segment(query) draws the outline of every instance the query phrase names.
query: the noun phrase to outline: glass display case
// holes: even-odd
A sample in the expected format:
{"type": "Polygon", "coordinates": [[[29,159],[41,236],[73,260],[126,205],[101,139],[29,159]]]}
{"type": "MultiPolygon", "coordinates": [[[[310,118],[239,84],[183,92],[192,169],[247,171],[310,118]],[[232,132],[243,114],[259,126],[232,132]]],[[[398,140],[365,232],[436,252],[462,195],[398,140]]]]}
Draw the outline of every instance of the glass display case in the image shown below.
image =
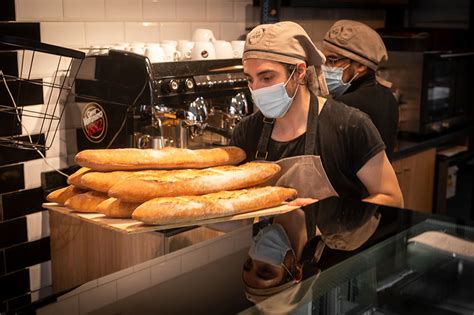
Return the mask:
{"type": "Polygon", "coordinates": [[[287,292],[280,293],[245,311],[241,314],[277,313],[281,312],[300,314],[458,314],[472,313],[474,309],[474,292],[471,287],[474,282],[474,232],[473,228],[431,219],[428,219],[326,270],[321,274],[307,279],[287,292]]]}

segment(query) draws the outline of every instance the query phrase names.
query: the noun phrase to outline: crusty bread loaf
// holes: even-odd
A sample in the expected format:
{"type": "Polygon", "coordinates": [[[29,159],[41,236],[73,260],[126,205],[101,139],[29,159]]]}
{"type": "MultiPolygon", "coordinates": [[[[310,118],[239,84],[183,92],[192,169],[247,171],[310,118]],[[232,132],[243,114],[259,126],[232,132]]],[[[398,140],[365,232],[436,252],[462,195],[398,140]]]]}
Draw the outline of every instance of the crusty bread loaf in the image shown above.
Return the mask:
{"type": "Polygon", "coordinates": [[[140,204],[124,202],[115,198],[109,198],[97,205],[97,211],[104,214],[109,217],[118,218],[130,218],[133,212],[140,204]]]}
{"type": "Polygon", "coordinates": [[[58,189],[50,193],[46,198],[47,200],[51,202],[55,202],[59,204],[64,205],[67,200],[72,197],[76,195],[83,193],[87,191],[78,188],[72,185],[69,185],[69,186],[58,189]]]}
{"type": "Polygon", "coordinates": [[[65,206],[72,210],[79,212],[97,212],[97,205],[103,201],[109,198],[106,194],[94,191],[90,191],[85,193],[84,193],[73,196],[65,202],[65,206]]]}
{"type": "Polygon", "coordinates": [[[232,165],[243,161],[246,157],[245,151],[237,147],[228,146],[219,148],[191,150],[187,149],[167,147],[161,150],[128,148],[122,149],[105,149],[85,150],[78,153],[75,158],[76,162],[80,165],[96,171],[138,170],[149,169],[204,168],[222,165],[232,165]]]}
{"type": "Polygon", "coordinates": [[[83,175],[84,175],[91,170],[90,169],[85,167],[82,167],[77,171],[69,176],[67,182],[69,183],[67,184],[73,185],[78,188],[82,189],[87,190],[87,187],[83,186],[81,183],[81,179],[83,175]]]}
{"type": "Polygon", "coordinates": [[[267,208],[279,205],[286,200],[296,197],[297,193],[295,189],[272,186],[261,187],[231,191],[223,191],[200,196],[168,197],[152,199],[138,206],[132,214],[132,218],[143,222],[147,224],[157,224],[161,225],[168,224],[194,221],[217,217],[228,216],[267,208]]]}
{"type": "Polygon", "coordinates": [[[142,176],[156,176],[163,173],[168,171],[160,170],[145,170],[141,171],[122,171],[102,172],[98,172],[92,171],[88,172],[81,177],[81,185],[91,190],[107,193],[111,187],[121,181],[131,177],[142,176]]]}
{"type": "Polygon", "coordinates": [[[245,188],[254,186],[264,182],[272,177],[279,172],[280,168],[278,164],[271,163],[250,162],[239,166],[223,166],[204,169],[197,169],[177,170],[169,171],[155,175],[139,175],[131,177],[112,186],[108,192],[109,196],[128,202],[141,203],[154,198],[161,197],[171,197],[187,195],[199,195],[226,190],[232,190],[245,188]]]}

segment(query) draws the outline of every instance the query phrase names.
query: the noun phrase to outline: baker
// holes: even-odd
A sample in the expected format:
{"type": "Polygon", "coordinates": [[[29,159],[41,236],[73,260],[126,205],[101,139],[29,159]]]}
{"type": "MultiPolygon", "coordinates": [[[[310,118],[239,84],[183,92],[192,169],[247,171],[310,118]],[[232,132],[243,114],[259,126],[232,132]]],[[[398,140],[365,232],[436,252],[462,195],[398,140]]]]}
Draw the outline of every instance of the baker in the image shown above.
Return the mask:
{"type": "Polygon", "coordinates": [[[376,128],[368,116],[359,110],[334,100],[322,97],[327,91],[321,68],[325,61],[324,55],[318,50],[302,27],[295,22],[280,22],[275,24],[259,25],[247,35],[243,56],[243,67],[254,103],[259,110],[243,119],[236,127],[230,144],[240,147],[246,151],[247,160],[260,160],[277,161],[282,167],[282,175],[275,184],[297,189],[299,198],[294,201],[293,205],[303,206],[314,201],[334,195],[359,199],[372,203],[403,207],[403,198],[393,169],[385,153],[385,146],[376,128]]]}
{"type": "Polygon", "coordinates": [[[399,115],[397,101],[390,90],[391,84],[378,76],[376,72],[380,63],[388,58],[387,51],[381,37],[370,27],[360,22],[349,20],[339,20],[331,26],[321,43],[320,47],[326,58],[326,63],[322,67],[330,93],[335,99],[367,113],[378,130],[386,146],[386,154],[391,158],[396,141],[399,115]]]}

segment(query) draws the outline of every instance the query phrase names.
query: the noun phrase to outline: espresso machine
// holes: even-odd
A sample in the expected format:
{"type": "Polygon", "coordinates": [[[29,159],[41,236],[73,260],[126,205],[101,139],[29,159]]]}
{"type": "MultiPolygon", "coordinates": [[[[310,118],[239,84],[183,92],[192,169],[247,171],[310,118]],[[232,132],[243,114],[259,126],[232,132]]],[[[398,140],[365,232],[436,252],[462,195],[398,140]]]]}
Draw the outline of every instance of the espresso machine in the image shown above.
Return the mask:
{"type": "Polygon", "coordinates": [[[247,83],[243,70],[241,59],[223,59],[150,63],[149,58],[127,51],[109,50],[104,53],[88,56],[84,60],[76,81],[73,98],[75,117],[80,116],[76,129],[78,149],[132,147],[158,149],[167,146],[183,148],[200,148],[227,145],[237,123],[246,115],[252,113],[253,108],[247,83]]]}

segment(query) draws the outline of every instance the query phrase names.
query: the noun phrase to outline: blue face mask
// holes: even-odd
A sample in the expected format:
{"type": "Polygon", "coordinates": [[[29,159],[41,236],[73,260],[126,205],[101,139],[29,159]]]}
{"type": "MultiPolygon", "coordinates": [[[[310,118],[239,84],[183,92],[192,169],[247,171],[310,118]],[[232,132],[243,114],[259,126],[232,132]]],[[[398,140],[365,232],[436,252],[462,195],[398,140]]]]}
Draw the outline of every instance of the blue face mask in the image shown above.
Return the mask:
{"type": "Polygon", "coordinates": [[[293,100],[297,93],[299,86],[298,84],[293,97],[289,97],[286,90],[286,86],[296,69],[295,68],[288,79],[285,83],[279,83],[272,86],[262,88],[255,90],[250,89],[253,101],[265,117],[270,118],[280,118],[284,116],[287,112],[293,100]]]}
{"type": "Polygon", "coordinates": [[[343,82],[343,71],[349,67],[349,65],[343,68],[339,67],[332,67],[323,65],[322,68],[325,78],[328,89],[331,95],[335,96],[339,96],[345,93],[350,86],[352,81],[357,77],[358,73],[356,73],[352,79],[348,82],[343,82]]]}
{"type": "Polygon", "coordinates": [[[248,254],[252,259],[264,262],[278,267],[281,266],[292,276],[292,274],[284,264],[284,259],[288,251],[292,251],[294,253],[289,239],[286,232],[280,224],[273,224],[262,229],[252,241],[248,254]]]}

